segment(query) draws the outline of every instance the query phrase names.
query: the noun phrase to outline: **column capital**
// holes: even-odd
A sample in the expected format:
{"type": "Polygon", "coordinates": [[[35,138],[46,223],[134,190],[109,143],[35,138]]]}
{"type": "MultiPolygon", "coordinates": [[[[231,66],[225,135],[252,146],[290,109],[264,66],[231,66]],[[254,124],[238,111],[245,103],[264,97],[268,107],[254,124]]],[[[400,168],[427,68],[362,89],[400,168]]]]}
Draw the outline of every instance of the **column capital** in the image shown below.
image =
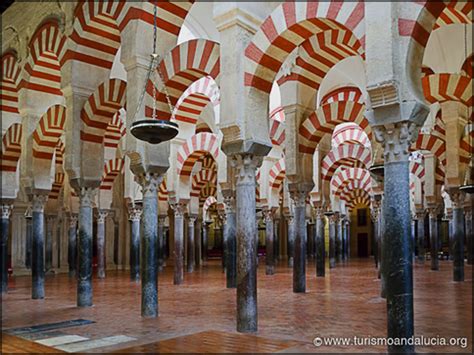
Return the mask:
{"type": "Polygon", "coordinates": [[[339,219],[339,215],[337,213],[333,213],[329,215],[328,214],[329,223],[331,224],[335,224],[337,223],[339,219]]]}
{"type": "Polygon", "coordinates": [[[285,219],[286,219],[288,224],[290,224],[294,223],[294,216],[292,215],[285,215],[285,219]]]}
{"type": "Polygon", "coordinates": [[[158,215],[158,223],[164,226],[165,221],[166,217],[165,215],[158,215]]]}
{"type": "Polygon", "coordinates": [[[233,193],[231,194],[225,194],[224,196],[224,202],[225,206],[224,208],[225,210],[225,214],[231,213],[235,213],[235,194],[233,193]]]}
{"type": "Polygon", "coordinates": [[[265,223],[274,221],[273,220],[274,214],[272,209],[270,208],[264,208],[262,211],[264,217],[265,223]]]}
{"type": "Polygon", "coordinates": [[[48,196],[44,194],[34,194],[32,198],[32,208],[33,212],[40,212],[40,213],[44,212],[44,207],[48,199],[48,196]]]}
{"type": "Polygon", "coordinates": [[[104,222],[105,224],[105,220],[109,213],[109,211],[107,210],[99,210],[96,216],[97,219],[97,223],[103,224],[104,222]]]}
{"type": "Polygon", "coordinates": [[[195,215],[188,215],[188,225],[190,226],[194,226],[194,224],[196,220],[197,216],[195,215]]]}
{"type": "Polygon", "coordinates": [[[52,223],[57,217],[57,215],[49,214],[48,213],[45,217],[45,218],[47,222],[48,223],[52,223]]]}
{"type": "Polygon", "coordinates": [[[129,206],[128,210],[129,218],[130,221],[140,221],[142,213],[142,208],[141,206],[133,205],[134,206],[129,206]]]}
{"type": "Polygon", "coordinates": [[[420,209],[416,210],[415,214],[415,218],[418,220],[422,220],[424,219],[426,215],[426,211],[423,209],[420,209]]]}
{"type": "Polygon", "coordinates": [[[316,214],[316,218],[319,219],[323,219],[324,215],[324,210],[323,206],[319,205],[314,207],[316,214]]]}
{"type": "Polygon", "coordinates": [[[246,153],[241,154],[236,154],[232,156],[231,161],[231,166],[235,169],[236,183],[237,185],[242,184],[256,184],[255,177],[257,167],[260,166],[263,160],[263,157],[246,153]]]}
{"type": "Polygon", "coordinates": [[[80,204],[81,206],[92,207],[95,203],[95,198],[97,194],[99,189],[96,187],[81,187],[80,186],[78,195],[79,195],[80,204]]]}
{"type": "Polygon", "coordinates": [[[175,217],[183,217],[187,209],[187,202],[180,202],[182,201],[172,204],[171,206],[174,212],[175,217]]]}
{"type": "Polygon", "coordinates": [[[157,196],[158,190],[161,183],[163,179],[163,175],[156,173],[145,173],[140,175],[136,175],[135,178],[137,182],[142,188],[143,197],[152,197],[157,196]]]}
{"type": "Polygon", "coordinates": [[[446,191],[448,194],[450,198],[452,204],[452,208],[455,209],[462,208],[463,202],[464,202],[465,194],[457,187],[455,188],[451,188],[446,191]]]}
{"type": "Polygon", "coordinates": [[[308,193],[308,191],[304,189],[294,189],[289,191],[290,194],[290,198],[294,201],[295,205],[295,207],[305,207],[306,205],[306,200],[308,193]]]}
{"type": "Polygon", "coordinates": [[[464,212],[465,214],[465,220],[468,221],[472,221],[472,208],[468,207],[470,208],[465,208],[464,212]]]}
{"type": "Polygon", "coordinates": [[[394,123],[389,123],[384,125],[374,126],[373,128],[376,140],[383,145],[385,162],[388,163],[404,161],[408,161],[409,153],[410,155],[409,148],[418,135],[419,127],[412,121],[407,120],[394,123]]]}
{"type": "Polygon", "coordinates": [[[439,207],[437,206],[431,206],[427,209],[430,218],[437,218],[439,213],[439,207]]]}
{"type": "Polygon", "coordinates": [[[2,204],[1,207],[2,215],[2,219],[9,219],[9,218],[11,214],[12,208],[13,210],[13,205],[7,204],[2,204]]]}
{"type": "Polygon", "coordinates": [[[77,221],[78,223],[78,215],[76,214],[72,214],[72,212],[69,216],[69,224],[70,228],[72,228],[76,227],[77,221]]]}

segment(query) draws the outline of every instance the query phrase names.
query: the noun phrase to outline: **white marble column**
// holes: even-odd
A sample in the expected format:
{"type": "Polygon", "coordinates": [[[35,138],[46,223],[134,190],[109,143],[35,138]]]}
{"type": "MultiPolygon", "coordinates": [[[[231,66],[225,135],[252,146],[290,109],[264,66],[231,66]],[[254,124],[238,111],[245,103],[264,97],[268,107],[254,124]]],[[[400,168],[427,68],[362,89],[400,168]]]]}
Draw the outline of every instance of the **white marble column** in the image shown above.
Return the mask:
{"type": "Polygon", "coordinates": [[[0,244],[1,249],[0,251],[1,261],[0,265],[1,269],[1,287],[0,292],[2,295],[7,293],[8,289],[8,239],[10,232],[10,216],[12,208],[11,204],[3,204],[2,202],[1,209],[1,218],[2,224],[0,244]]]}
{"type": "Polygon", "coordinates": [[[97,228],[96,232],[97,244],[97,278],[101,279],[105,278],[105,249],[106,243],[105,238],[106,234],[105,227],[106,218],[108,214],[108,210],[99,210],[97,216],[97,228]]]}

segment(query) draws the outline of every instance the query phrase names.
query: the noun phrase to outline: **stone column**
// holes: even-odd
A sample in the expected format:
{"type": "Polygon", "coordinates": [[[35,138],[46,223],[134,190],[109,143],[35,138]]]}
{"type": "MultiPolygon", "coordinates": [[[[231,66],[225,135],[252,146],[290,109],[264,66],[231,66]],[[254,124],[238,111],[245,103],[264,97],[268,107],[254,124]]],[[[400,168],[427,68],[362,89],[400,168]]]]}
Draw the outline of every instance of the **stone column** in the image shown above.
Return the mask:
{"type": "Polygon", "coordinates": [[[32,299],[43,299],[45,295],[44,288],[44,210],[44,206],[47,200],[47,195],[38,195],[34,194],[32,202],[32,225],[33,229],[32,252],[32,299]]]}
{"type": "Polygon", "coordinates": [[[31,269],[32,255],[32,213],[30,205],[25,212],[26,226],[26,247],[25,264],[27,269],[31,269]]]}
{"type": "Polygon", "coordinates": [[[295,232],[294,260],[293,275],[293,292],[298,293],[304,293],[306,289],[306,243],[305,245],[306,229],[305,213],[306,211],[306,199],[307,191],[303,189],[299,190],[290,191],[290,195],[295,204],[294,218],[295,232]]]}
{"type": "MultiPolygon", "coordinates": [[[[385,286],[387,305],[388,338],[411,338],[414,334],[413,289],[412,245],[410,233],[411,223],[409,181],[409,148],[418,133],[418,126],[408,121],[403,121],[374,127],[374,131],[377,141],[381,143],[384,148],[384,198],[382,212],[383,216],[382,269],[385,286]]],[[[388,348],[389,352],[414,352],[414,345],[402,346],[393,345],[388,348]]]]}
{"type": "Polygon", "coordinates": [[[274,243],[273,236],[274,238],[273,212],[268,207],[264,212],[265,223],[266,227],[266,236],[265,240],[266,254],[266,275],[273,275],[274,273],[274,243]]]}
{"type": "Polygon", "coordinates": [[[85,307],[92,306],[93,302],[92,281],[93,234],[93,217],[92,210],[95,197],[98,189],[89,187],[82,187],[79,193],[80,204],[79,215],[79,227],[78,250],[78,267],[77,300],[77,307],[85,307]]]}
{"type": "Polygon", "coordinates": [[[159,186],[164,176],[154,173],[147,173],[139,176],[139,182],[142,188],[143,200],[142,224],[143,222],[141,244],[141,286],[142,290],[141,303],[141,313],[142,317],[153,318],[158,316],[158,272],[156,251],[157,237],[158,192],[159,186]]]}
{"type": "Polygon", "coordinates": [[[69,218],[68,241],[68,259],[69,273],[69,277],[75,277],[76,275],[77,258],[76,254],[77,246],[77,228],[78,214],[70,214],[69,218]]]}
{"type": "Polygon", "coordinates": [[[205,221],[203,222],[202,231],[202,257],[203,261],[207,262],[208,260],[208,243],[209,227],[210,223],[209,221],[205,221]]]}
{"type": "Polygon", "coordinates": [[[198,216],[196,221],[195,232],[195,262],[196,268],[200,266],[202,262],[202,217],[198,216]]]}
{"type": "Polygon", "coordinates": [[[337,218],[338,218],[336,214],[332,213],[329,217],[329,265],[330,269],[335,267],[336,261],[335,255],[336,247],[336,230],[337,218]]]}
{"type": "Polygon", "coordinates": [[[430,241],[431,263],[431,270],[439,270],[438,249],[438,207],[432,207],[428,209],[429,213],[429,225],[430,241]]]}
{"type": "Polygon", "coordinates": [[[186,204],[182,203],[176,203],[174,207],[174,223],[175,221],[174,229],[174,284],[179,285],[183,283],[184,275],[184,215],[186,208],[186,204]]]}
{"type": "Polygon", "coordinates": [[[223,191],[225,207],[225,214],[226,216],[225,221],[224,232],[227,246],[226,271],[226,288],[237,288],[237,256],[236,225],[235,202],[234,191],[223,191]]]}
{"type": "Polygon", "coordinates": [[[10,229],[10,216],[12,208],[12,205],[6,204],[2,204],[1,209],[2,207],[2,224],[1,247],[1,295],[6,294],[8,290],[8,240],[10,229]]]}
{"type": "Polygon", "coordinates": [[[187,244],[187,272],[192,273],[194,270],[195,255],[194,257],[195,243],[194,245],[195,232],[194,234],[196,217],[197,216],[191,215],[188,218],[188,223],[187,244]]]}
{"type": "Polygon", "coordinates": [[[451,248],[453,255],[453,281],[464,281],[464,213],[462,204],[465,194],[459,191],[459,188],[453,188],[448,191],[452,203],[453,213],[452,248],[451,248]]]}
{"type": "Polygon", "coordinates": [[[45,257],[45,269],[47,273],[50,272],[54,272],[53,265],[53,226],[55,218],[55,216],[53,215],[46,215],[46,230],[45,257]]]}
{"type": "Polygon", "coordinates": [[[466,233],[467,255],[467,264],[472,266],[473,262],[473,257],[474,251],[473,253],[474,248],[473,233],[473,228],[472,209],[470,208],[465,208],[465,229],[466,233]]]}
{"type": "Polygon", "coordinates": [[[280,223],[280,219],[276,218],[274,220],[274,253],[273,251],[275,266],[277,262],[279,259],[280,261],[280,237],[279,233],[280,223]]]}
{"type": "Polygon", "coordinates": [[[236,173],[236,227],[237,251],[237,332],[256,332],[258,326],[257,297],[256,246],[255,237],[257,233],[255,220],[256,218],[256,169],[262,159],[249,154],[234,155],[231,161],[236,173]]]}
{"type": "Polygon", "coordinates": [[[350,225],[348,220],[345,220],[345,227],[344,246],[345,244],[344,251],[344,260],[348,262],[349,256],[350,236],[350,225]]]}
{"type": "Polygon", "coordinates": [[[314,237],[315,233],[314,232],[314,223],[309,222],[307,225],[307,255],[309,259],[313,259],[314,257],[314,237]]]}
{"type": "Polygon", "coordinates": [[[294,216],[292,215],[288,215],[287,217],[286,215],[288,229],[287,238],[287,243],[288,263],[288,267],[293,268],[294,262],[295,237],[295,229],[294,216]]]}
{"type": "Polygon", "coordinates": [[[417,259],[418,263],[419,263],[423,264],[425,260],[425,223],[424,225],[425,219],[425,211],[423,210],[417,210],[416,214],[417,224],[417,234],[418,232],[417,240],[418,254],[417,259]]]}
{"type": "Polygon", "coordinates": [[[135,205],[129,207],[130,236],[130,253],[129,257],[130,269],[130,277],[131,281],[139,282],[140,278],[140,223],[142,212],[142,207],[135,205]]]}
{"type": "Polygon", "coordinates": [[[325,277],[325,249],[324,226],[324,216],[322,207],[316,207],[316,266],[316,275],[319,277],[325,277]]]}
{"type": "MultiPolygon", "coordinates": [[[[453,229],[453,212],[452,210],[448,210],[446,216],[448,220],[448,252],[449,254],[448,258],[450,261],[454,260],[453,253],[453,234],[454,236],[453,229]]],[[[442,246],[441,238],[438,234],[438,251],[440,251],[442,246]]]]}
{"type": "Polygon", "coordinates": [[[165,238],[164,227],[166,216],[158,216],[158,255],[158,271],[161,272],[163,271],[165,264],[165,238]]]}
{"type": "Polygon", "coordinates": [[[105,221],[109,211],[103,210],[99,210],[97,217],[97,236],[96,234],[97,240],[97,260],[98,264],[97,273],[98,278],[101,279],[105,278],[105,221]]]}
{"type": "Polygon", "coordinates": [[[375,266],[377,270],[379,267],[379,242],[380,244],[379,237],[379,227],[380,229],[378,218],[379,211],[378,207],[375,203],[371,203],[373,204],[373,208],[371,210],[371,215],[373,223],[373,229],[375,242],[373,254],[375,254],[374,255],[375,266]]]}
{"type": "Polygon", "coordinates": [[[341,216],[340,215],[337,224],[337,236],[336,243],[337,249],[336,254],[337,258],[337,262],[342,262],[342,257],[343,247],[342,243],[343,243],[342,239],[343,229],[343,217],[341,216]]]}

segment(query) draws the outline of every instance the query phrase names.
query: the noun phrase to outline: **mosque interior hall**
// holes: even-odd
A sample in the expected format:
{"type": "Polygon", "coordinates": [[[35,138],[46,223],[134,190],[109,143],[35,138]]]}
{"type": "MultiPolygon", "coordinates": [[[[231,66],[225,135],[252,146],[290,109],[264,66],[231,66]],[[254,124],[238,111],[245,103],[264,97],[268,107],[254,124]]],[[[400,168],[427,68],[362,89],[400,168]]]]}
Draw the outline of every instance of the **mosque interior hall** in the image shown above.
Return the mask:
{"type": "Polygon", "coordinates": [[[126,0],[16,1],[1,1],[1,245],[1,353],[473,353],[473,224],[474,168],[472,1],[367,1],[363,0],[259,1],[126,0]]]}

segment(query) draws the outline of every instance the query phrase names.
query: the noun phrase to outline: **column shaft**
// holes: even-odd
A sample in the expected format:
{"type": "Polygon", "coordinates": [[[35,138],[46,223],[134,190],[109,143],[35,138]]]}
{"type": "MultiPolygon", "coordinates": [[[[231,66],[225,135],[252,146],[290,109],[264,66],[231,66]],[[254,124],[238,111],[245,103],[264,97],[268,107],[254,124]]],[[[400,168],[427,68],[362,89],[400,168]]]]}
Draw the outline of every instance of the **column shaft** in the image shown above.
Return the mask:
{"type": "Polygon", "coordinates": [[[279,231],[280,225],[280,221],[279,219],[275,219],[274,222],[274,244],[273,242],[274,248],[274,252],[273,252],[275,264],[276,266],[277,261],[280,260],[280,235],[279,231]]]}
{"type": "Polygon", "coordinates": [[[464,216],[463,209],[460,205],[461,196],[457,196],[458,200],[456,203],[453,203],[453,236],[452,240],[453,262],[453,281],[464,281],[464,216]]]}
{"type": "Polygon", "coordinates": [[[158,262],[158,270],[159,272],[163,271],[165,264],[165,237],[164,230],[165,216],[159,216],[158,219],[158,244],[157,248],[158,262]]]}
{"type": "Polygon", "coordinates": [[[473,229],[472,210],[468,208],[465,212],[465,228],[466,234],[467,260],[467,264],[472,266],[473,262],[474,247],[473,234],[473,229]]]}
{"type": "Polygon", "coordinates": [[[31,269],[32,259],[32,219],[31,210],[29,207],[26,213],[25,212],[26,226],[26,253],[25,264],[28,269],[31,269]]]}
{"type": "Polygon", "coordinates": [[[430,246],[431,258],[431,270],[439,270],[438,249],[438,224],[437,213],[436,209],[431,209],[429,217],[430,246]]]}
{"type": "Polygon", "coordinates": [[[33,195],[32,218],[33,235],[32,246],[32,299],[43,299],[45,295],[44,286],[44,209],[44,205],[48,197],[44,195],[33,195]]]}
{"type": "Polygon", "coordinates": [[[332,214],[329,219],[329,265],[330,269],[335,267],[336,261],[335,255],[336,247],[336,241],[335,243],[336,236],[336,221],[334,216],[332,214]]]}
{"type": "Polygon", "coordinates": [[[46,219],[46,233],[45,254],[45,266],[46,272],[52,271],[53,267],[52,265],[53,259],[53,229],[54,217],[47,214],[46,219]]]}
{"type": "Polygon", "coordinates": [[[75,277],[76,275],[77,256],[76,255],[77,245],[76,240],[77,242],[77,222],[78,218],[77,215],[71,215],[70,220],[68,234],[68,257],[69,277],[75,277]]]}
{"type": "Polygon", "coordinates": [[[266,234],[265,238],[266,254],[266,275],[274,275],[274,239],[273,241],[274,233],[273,214],[271,210],[265,211],[266,234]]]}
{"type": "Polygon", "coordinates": [[[202,253],[202,220],[199,216],[196,221],[195,234],[195,264],[197,268],[201,265],[202,253]]]}
{"type": "Polygon", "coordinates": [[[337,256],[337,260],[338,262],[342,262],[343,245],[342,246],[343,240],[342,242],[343,226],[343,222],[342,218],[340,218],[337,225],[337,241],[336,239],[337,250],[336,254],[337,256]]]}
{"type": "Polygon", "coordinates": [[[207,262],[208,258],[208,240],[209,226],[206,220],[203,222],[202,239],[202,259],[207,262]]]}
{"type": "Polygon", "coordinates": [[[97,273],[98,278],[101,279],[105,278],[105,220],[107,215],[107,211],[99,211],[97,219],[97,260],[98,264],[97,273]]]}
{"type": "Polygon", "coordinates": [[[288,267],[293,268],[294,262],[295,239],[295,227],[294,216],[288,216],[287,219],[288,230],[287,237],[287,243],[288,263],[288,267]]]}
{"type": "Polygon", "coordinates": [[[7,263],[8,255],[8,241],[10,226],[10,219],[9,221],[11,210],[11,205],[2,205],[2,211],[1,222],[2,220],[1,238],[0,242],[1,244],[1,249],[0,253],[1,261],[0,265],[1,269],[1,287],[0,294],[6,294],[8,290],[8,261],[7,263]]]}
{"type": "Polygon", "coordinates": [[[297,191],[293,193],[290,192],[295,203],[294,221],[295,229],[294,265],[293,270],[293,292],[298,293],[304,293],[306,289],[306,232],[307,232],[305,218],[305,209],[306,191],[297,191]]]}
{"type": "Polygon", "coordinates": [[[175,207],[175,216],[174,235],[174,284],[179,285],[183,283],[184,275],[184,217],[184,213],[185,205],[178,203],[175,207]]]}
{"type": "Polygon", "coordinates": [[[139,282],[140,278],[140,222],[142,211],[141,209],[134,207],[129,210],[130,232],[130,254],[129,258],[130,266],[130,277],[131,281],[139,282]]]}
{"type": "Polygon", "coordinates": [[[195,259],[194,252],[195,248],[194,241],[195,236],[194,233],[195,228],[194,225],[196,218],[194,217],[190,217],[188,218],[188,222],[187,249],[187,272],[193,273],[194,269],[194,265],[195,259]]]}
{"type": "Polygon", "coordinates": [[[322,208],[317,208],[316,225],[316,275],[319,277],[325,277],[325,249],[324,226],[324,219],[323,215],[322,208]]]}

